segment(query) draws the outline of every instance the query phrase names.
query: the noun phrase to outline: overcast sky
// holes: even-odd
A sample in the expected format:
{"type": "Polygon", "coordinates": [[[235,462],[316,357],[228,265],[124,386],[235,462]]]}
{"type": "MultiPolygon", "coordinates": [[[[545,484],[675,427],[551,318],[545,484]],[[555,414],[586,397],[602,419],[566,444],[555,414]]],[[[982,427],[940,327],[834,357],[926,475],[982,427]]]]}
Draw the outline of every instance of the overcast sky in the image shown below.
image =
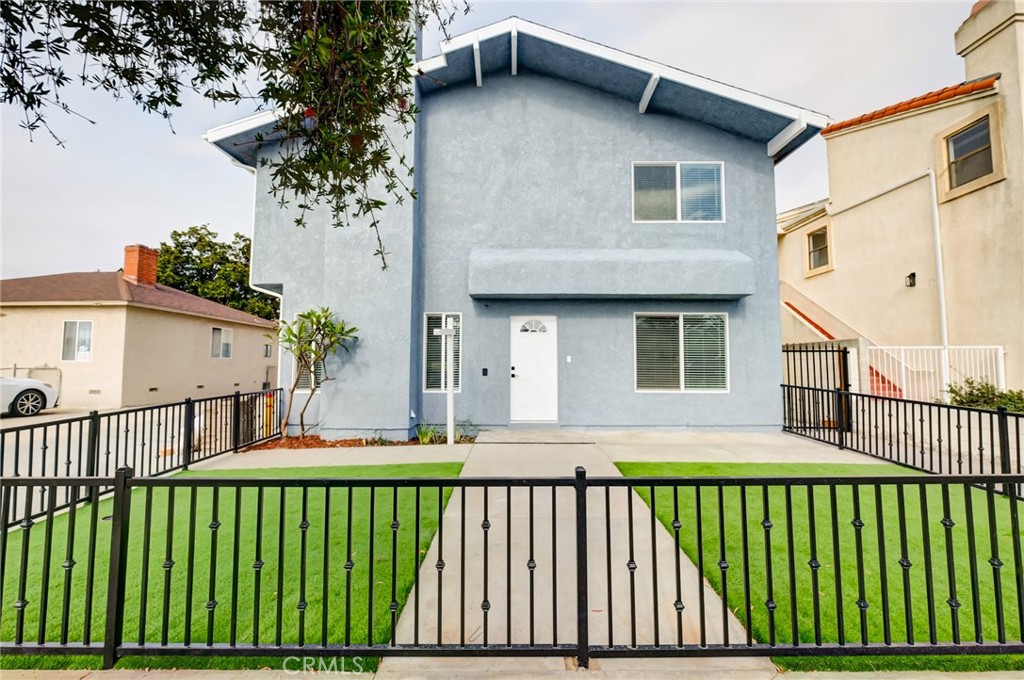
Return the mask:
{"type": "MultiPolygon", "coordinates": [[[[647,58],[827,114],[841,120],[963,80],[963,64],[954,51],[954,32],[968,16],[972,2],[747,2],[475,2],[469,15],[459,17],[450,30],[456,35],[513,15],[647,58]]],[[[82,90],[64,96],[97,124],[51,111],[51,123],[68,145],[59,149],[44,132],[32,142],[19,126],[19,110],[2,106],[2,146],[0,276],[7,278],[73,271],[115,270],[121,266],[123,245],[137,243],[156,246],[174,230],[205,223],[227,240],[235,231],[252,234],[253,178],[200,138],[208,129],[252,113],[251,109],[212,106],[193,96],[173,117],[174,133],[160,117],[146,115],[128,101],[114,102],[109,96],[82,90]]],[[[777,206],[780,211],[824,197],[828,193],[824,144],[819,137],[777,166],[777,206]]],[[[438,53],[438,36],[427,34],[424,57],[438,53]]]]}

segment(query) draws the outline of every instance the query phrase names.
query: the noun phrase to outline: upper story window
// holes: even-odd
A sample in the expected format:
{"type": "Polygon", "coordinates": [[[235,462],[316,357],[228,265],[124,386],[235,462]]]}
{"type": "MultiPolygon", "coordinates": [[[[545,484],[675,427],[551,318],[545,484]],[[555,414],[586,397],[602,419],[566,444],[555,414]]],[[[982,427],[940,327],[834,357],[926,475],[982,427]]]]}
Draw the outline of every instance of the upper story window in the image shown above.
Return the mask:
{"type": "Polygon", "coordinates": [[[829,238],[828,227],[823,227],[809,233],[807,237],[808,262],[807,264],[808,274],[824,271],[831,268],[829,245],[829,238]]]}
{"type": "Polygon", "coordinates": [[[63,328],[62,361],[87,361],[91,359],[92,321],[64,321],[63,328]]]}
{"type": "Polygon", "coordinates": [[[1002,148],[1000,115],[998,104],[991,104],[974,112],[969,116],[935,136],[936,167],[941,169],[937,184],[940,202],[952,200],[1005,179],[1006,174],[1002,148]]]}
{"type": "Polygon", "coordinates": [[[947,137],[950,188],[956,188],[993,172],[992,143],[989,117],[985,116],[964,129],[947,137]]]}
{"type": "Polygon", "coordinates": [[[633,164],[633,222],[724,222],[724,181],[723,162],[687,162],[655,163],[639,162],[633,164]]]}
{"type": "Polygon", "coordinates": [[[221,358],[226,359],[231,357],[232,353],[232,343],[233,331],[230,329],[224,329],[215,327],[212,329],[211,352],[211,358],[221,358]]]}

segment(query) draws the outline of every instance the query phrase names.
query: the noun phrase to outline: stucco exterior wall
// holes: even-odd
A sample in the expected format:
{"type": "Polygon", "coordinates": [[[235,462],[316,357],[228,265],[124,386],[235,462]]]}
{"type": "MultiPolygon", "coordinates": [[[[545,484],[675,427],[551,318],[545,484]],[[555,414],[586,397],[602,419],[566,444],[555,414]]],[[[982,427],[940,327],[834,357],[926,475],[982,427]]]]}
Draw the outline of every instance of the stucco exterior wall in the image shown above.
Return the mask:
{"type": "MultiPolygon", "coordinates": [[[[123,370],[122,354],[124,347],[126,307],[122,305],[37,306],[27,307],[8,305],[0,308],[0,360],[4,368],[49,366],[59,368],[61,375],[60,386],[60,406],[97,409],[115,408],[121,405],[123,370]],[[92,343],[90,359],[81,361],[62,361],[63,326],[65,321],[92,321],[92,343]]],[[[44,379],[58,387],[57,383],[48,377],[44,379]]]]}
{"type": "Polygon", "coordinates": [[[129,307],[125,327],[123,405],[130,406],[178,401],[187,397],[198,398],[230,394],[236,391],[249,392],[260,390],[266,380],[275,388],[278,351],[276,343],[266,337],[268,329],[220,320],[158,311],[137,307],[129,307]],[[233,330],[231,358],[217,358],[211,357],[213,327],[233,330]],[[272,357],[266,358],[264,354],[266,344],[272,345],[272,357]]]}
{"type": "MultiPolygon", "coordinates": [[[[489,75],[483,88],[457,86],[422,101],[423,154],[419,164],[423,189],[420,197],[423,274],[422,307],[425,311],[463,313],[463,385],[456,416],[485,426],[509,423],[509,316],[553,314],[558,317],[559,424],[564,426],[769,427],[781,422],[778,291],[773,214],[774,168],[762,145],[699,124],[655,114],[638,115],[635,104],[587,88],[524,72],[517,76],[489,75]],[[473,300],[467,294],[469,252],[484,248],[596,249],[601,248],[717,248],[741,251],[755,262],[755,294],[735,301],[473,300]],[[633,313],[645,311],[729,313],[731,391],[727,394],[653,394],[634,391],[633,313]],[[633,224],[631,203],[632,161],[724,161],[726,224],[633,224]]],[[[443,420],[443,394],[421,394],[423,421],[443,420]]],[[[413,323],[414,357],[422,356],[423,317],[413,323]]],[[[422,391],[422,377],[413,387],[422,391]]]]}
{"type": "Polygon", "coordinates": [[[936,172],[950,345],[1004,345],[1007,387],[1024,388],[1024,211],[1024,128],[1021,93],[1024,49],[1024,16],[1006,26],[1009,7],[1024,8],[1024,2],[994,3],[966,22],[956,37],[959,51],[966,57],[967,79],[1002,72],[996,90],[863,125],[831,135],[827,140],[831,205],[832,272],[806,277],[806,235],[820,226],[813,223],[791,232],[779,241],[781,278],[875,343],[889,345],[941,345],[937,273],[928,178],[923,178],[847,211],[848,207],[931,169],[936,172]],[[998,117],[999,146],[1006,174],[1003,179],[960,196],[946,196],[949,180],[941,138],[988,109],[998,117]],[[906,288],[903,278],[916,271],[918,285],[906,288]],[[999,24],[1004,27],[981,43],[977,40],[999,24]]]}

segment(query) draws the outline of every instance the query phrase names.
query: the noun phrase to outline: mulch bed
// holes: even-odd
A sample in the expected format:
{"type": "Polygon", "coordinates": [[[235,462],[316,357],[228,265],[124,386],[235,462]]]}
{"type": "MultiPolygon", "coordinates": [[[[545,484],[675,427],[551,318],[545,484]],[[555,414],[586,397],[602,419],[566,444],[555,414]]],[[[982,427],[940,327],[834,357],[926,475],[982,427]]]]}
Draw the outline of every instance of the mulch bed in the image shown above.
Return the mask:
{"type": "Polygon", "coordinates": [[[242,451],[251,451],[273,449],[300,449],[323,448],[344,448],[386,445],[391,446],[404,446],[419,445],[419,440],[414,438],[407,441],[389,441],[378,443],[362,438],[331,440],[324,440],[319,436],[308,436],[302,437],[291,436],[277,439],[272,439],[246,448],[242,451]]]}

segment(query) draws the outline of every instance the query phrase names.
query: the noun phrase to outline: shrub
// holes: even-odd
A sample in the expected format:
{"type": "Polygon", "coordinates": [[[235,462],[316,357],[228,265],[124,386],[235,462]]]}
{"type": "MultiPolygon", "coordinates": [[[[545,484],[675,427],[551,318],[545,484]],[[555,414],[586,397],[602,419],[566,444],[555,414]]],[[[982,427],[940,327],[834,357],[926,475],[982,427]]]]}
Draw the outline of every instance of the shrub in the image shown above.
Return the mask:
{"type": "Polygon", "coordinates": [[[948,389],[951,404],[961,406],[994,410],[1001,407],[1013,412],[1024,413],[1024,390],[1014,390],[1004,391],[1000,390],[990,383],[984,380],[975,380],[971,378],[966,378],[963,383],[950,385],[948,389]]]}

